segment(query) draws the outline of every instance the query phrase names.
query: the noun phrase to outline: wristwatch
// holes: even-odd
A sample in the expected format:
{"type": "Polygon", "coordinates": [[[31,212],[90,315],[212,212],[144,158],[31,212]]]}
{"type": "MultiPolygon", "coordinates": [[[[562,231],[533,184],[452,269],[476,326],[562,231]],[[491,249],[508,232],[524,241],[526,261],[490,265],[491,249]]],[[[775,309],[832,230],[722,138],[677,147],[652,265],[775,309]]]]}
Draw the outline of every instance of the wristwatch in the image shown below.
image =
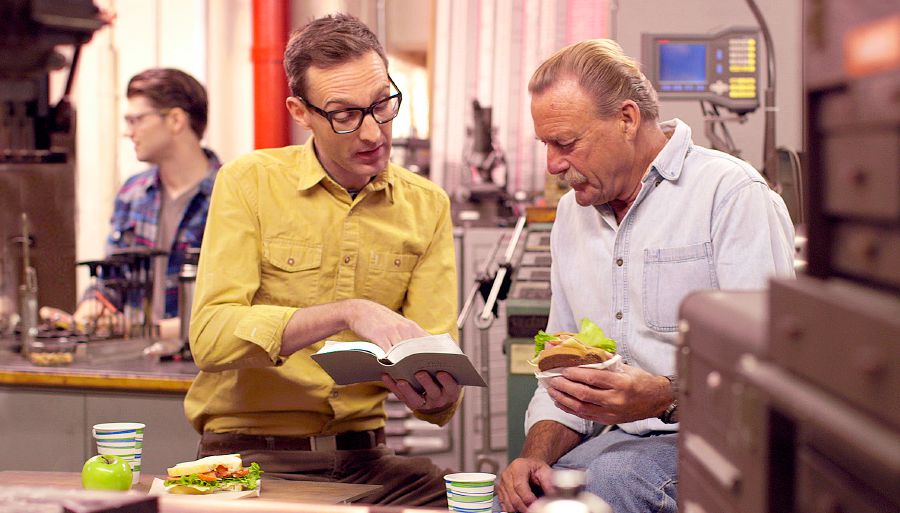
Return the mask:
{"type": "Polygon", "coordinates": [[[673,424],[679,422],[678,407],[678,383],[677,376],[674,375],[664,376],[669,381],[672,392],[673,392],[674,398],[672,402],[658,418],[658,419],[667,424],[673,424]]]}

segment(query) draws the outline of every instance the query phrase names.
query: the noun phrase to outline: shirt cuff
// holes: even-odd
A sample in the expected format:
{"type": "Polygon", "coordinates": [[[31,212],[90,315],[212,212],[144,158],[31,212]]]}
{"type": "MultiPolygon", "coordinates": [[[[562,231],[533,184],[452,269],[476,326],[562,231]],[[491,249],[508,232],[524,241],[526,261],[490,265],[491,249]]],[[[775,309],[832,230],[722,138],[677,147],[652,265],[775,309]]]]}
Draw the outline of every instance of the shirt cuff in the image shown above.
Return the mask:
{"type": "Polygon", "coordinates": [[[234,331],[234,335],[243,340],[256,344],[267,353],[272,362],[277,366],[284,362],[284,358],[279,354],[282,347],[282,338],[285,327],[298,308],[270,305],[252,305],[250,310],[238,323],[234,331]]]}
{"type": "Polygon", "coordinates": [[[463,391],[461,391],[459,397],[456,402],[452,404],[443,410],[437,412],[426,414],[414,411],[413,412],[414,416],[419,419],[439,426],[443,426],[449,422],[452,418],[462,401],[463,395],[463,391]]]}
{"type": "Polygon", "coordinates": [[[539,385],[534,394],[525,415],[525,431],[526,435],[533,425],[540,421],[549,420],[557,422],[583,435],[591,434],[596,431],[594,422],[585,420],[561,410],[557,407],[547,392],[545,387],[539,385]]]}

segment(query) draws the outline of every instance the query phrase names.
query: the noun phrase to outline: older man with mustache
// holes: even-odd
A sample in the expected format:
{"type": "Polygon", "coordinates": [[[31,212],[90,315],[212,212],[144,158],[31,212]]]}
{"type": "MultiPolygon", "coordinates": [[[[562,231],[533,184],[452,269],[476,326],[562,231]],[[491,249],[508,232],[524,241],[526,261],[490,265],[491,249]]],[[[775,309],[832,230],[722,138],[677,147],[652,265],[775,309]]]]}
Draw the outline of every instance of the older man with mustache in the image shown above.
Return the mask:
{"type": "Polygon", "coordinates": [[[552,300],[547,332],[578,331],[579,320],[589,317],[617,341],[617,351],[626,363],[623,372],[572,367],[537,390],[526,414],[526,440],[521,454],[501,475],[497,493],[506,511],[525,511],[538,495],[552,490],[551,468],[579,468],[587,470],[587,489],[609,502],[615,512],[677,512],[677,383],[675,353],[679,303],[689,292],[704,289],[764,288],[770,276],[793,276],[793,227],[784,203],[752,166],[734,157],[692,144],[690,128],[679,120],[659,123],[657,96],[635,62],[612,40],[589,40],[564,48],[538,67],[529,84],[536,136],[547,145],[548,173],[563,177],[573,189],[561,199],[551,237],[552,266],[551,273],[552,300]]]}

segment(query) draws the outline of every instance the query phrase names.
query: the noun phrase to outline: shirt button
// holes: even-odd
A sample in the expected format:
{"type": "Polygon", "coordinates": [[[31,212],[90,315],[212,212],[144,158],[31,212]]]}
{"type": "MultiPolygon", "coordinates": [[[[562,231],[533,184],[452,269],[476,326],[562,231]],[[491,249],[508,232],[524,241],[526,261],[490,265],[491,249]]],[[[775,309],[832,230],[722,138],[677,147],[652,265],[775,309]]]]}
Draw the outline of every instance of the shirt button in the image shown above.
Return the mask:
{"type": "Polygon", "coordinates": [[[397,267],[399,267],[401,263],[401,262],[400,258],[396,258],[394,261],[394,265],[397,267]]]}
{"type": "Polygon", "coordinates": [[[624,261],[622,258],[620,258],[616,260],[616,264],[621,267],[623,265],[624,261]]]}
{"type": "Polygon", "coordinates": [[[287,263],[289,265],[294,265],[295,261],[293,258],[288,258],[287,263]]]}
{"type": "Polygon", "coordinates": [[[615,316],[617,320],[621,320],[623,317],[623,316],[622,312],[617,312],[615,316]]]}
{"type": "Polygon", "coordinates": [[[330,393],[331,398],[337,398],[339,394],[338,391],[334,390],[330,393]]]}
{"type": "Polygon", "coordinates": [[[343,260],[345,264],[349,264],[350,260],[351,262],[351,257],[349,256],[345,256],[343,260]]]}

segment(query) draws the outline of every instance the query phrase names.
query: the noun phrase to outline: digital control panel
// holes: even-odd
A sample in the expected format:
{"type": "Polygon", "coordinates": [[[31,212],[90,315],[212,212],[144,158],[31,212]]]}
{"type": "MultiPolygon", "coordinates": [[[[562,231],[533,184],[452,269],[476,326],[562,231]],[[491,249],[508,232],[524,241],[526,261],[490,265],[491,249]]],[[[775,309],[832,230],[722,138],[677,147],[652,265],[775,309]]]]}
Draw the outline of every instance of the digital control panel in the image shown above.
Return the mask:
{"type": "Polygon", "coordinates": [[[705,35],[642,34],[642,60],[644,73],[653,85],[661,99],[694,100],[706,100],[740,114],[752,112],[759,107],[760,65],[759,33],[756,29],[734,28],[717,33],[705,35]]]}

